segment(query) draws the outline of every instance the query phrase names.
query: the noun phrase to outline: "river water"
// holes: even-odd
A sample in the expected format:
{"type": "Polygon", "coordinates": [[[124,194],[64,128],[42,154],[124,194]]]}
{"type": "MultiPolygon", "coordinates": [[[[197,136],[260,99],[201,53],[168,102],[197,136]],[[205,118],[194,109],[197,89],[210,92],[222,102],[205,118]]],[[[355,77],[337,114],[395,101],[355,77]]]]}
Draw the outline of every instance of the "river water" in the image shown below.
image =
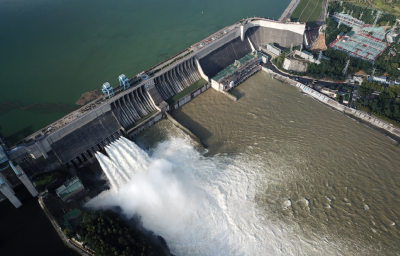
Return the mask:
{"type": "Polygon", "coordinates": [[[148,153],[140,152],[132,146],[130,150],[117,144],[107,151],[114,163],[102,164],[103,170],[130,173],[131,181],[122,186],[123,182],[116,186],[117,193],[108,192],[93,200],[90,205],[96,207],[120,206],[126,215],[140,214],[145,227],[164,237],[174,254],[179,255],[396,255],[400,248],[399,216],[400,212],[399,191],[399,144],[375,130],[321,104],[289,85],[273,80],[265,72],[260,72],[232,91],[241,98],[236,102],[211,89],[172,113],[175,118],[194,133],[208,146],[207,150],[202,149],[168,121],[162,121],[144,132],[136,139],[136,143],[148,153]]]}

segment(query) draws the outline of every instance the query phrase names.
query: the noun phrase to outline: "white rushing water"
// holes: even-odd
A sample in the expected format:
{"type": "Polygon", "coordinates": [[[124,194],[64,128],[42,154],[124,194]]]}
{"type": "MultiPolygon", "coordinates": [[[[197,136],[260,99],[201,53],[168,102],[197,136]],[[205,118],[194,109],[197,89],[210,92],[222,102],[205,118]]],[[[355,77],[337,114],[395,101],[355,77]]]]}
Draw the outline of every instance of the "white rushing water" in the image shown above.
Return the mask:
{"type": "Polygon", "coordinates": [[[337,251],[325,242],[317,243],[295,236],[293,229],[281,224],[271,223],[262,215],[258,214],[254,198],[263,178],[260,164],[248,162],[244,159],[234,159],[224,156],[204,157],[190,145],[187,140],[174,138],[158,144],[152,151],[151,157],[134,143],[122,137],[106,149],[109,158],[100,153],[96,155],[111,184],[111,190],[104,192],[89,202],[86,207],[98,209],[119,206],[127,217],[139,214],[145,228],[151,230],[165,239],[172,253],[176,255],[296,255],[301,254],[316,255],[337,251]]]}

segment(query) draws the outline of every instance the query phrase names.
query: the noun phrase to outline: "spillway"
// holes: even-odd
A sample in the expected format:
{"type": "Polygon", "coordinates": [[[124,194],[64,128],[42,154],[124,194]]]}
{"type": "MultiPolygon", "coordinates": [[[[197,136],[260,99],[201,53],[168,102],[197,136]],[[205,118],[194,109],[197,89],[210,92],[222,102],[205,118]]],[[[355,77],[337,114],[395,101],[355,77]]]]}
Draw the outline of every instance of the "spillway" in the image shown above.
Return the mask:
{"type": "Polygon", "coordinates": [[[154,79],[155,85],[158,91],[161,95],[164,101],[172,97],[200,79],[201,77],[196,66],[194,58],[191,58],[177,65],[168,71],[159,76],[154,79]]]}
{"type": "Polygon", "coordinates": [[[111,103],[112,110],[115,115],[124,128],[126,128],[133,124],[137,121],[143,117],[156,110],[156,107],[143,85],[137,89],[129,93],[124,95],[118,99],[111,103]]]}

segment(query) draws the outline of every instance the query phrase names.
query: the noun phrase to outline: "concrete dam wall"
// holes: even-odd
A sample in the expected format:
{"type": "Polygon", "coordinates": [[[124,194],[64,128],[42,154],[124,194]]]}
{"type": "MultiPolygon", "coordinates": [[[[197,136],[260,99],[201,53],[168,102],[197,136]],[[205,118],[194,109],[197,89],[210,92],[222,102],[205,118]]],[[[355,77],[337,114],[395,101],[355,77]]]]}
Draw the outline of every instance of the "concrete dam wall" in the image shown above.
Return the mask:
{"type": "Polygon", "coordinates": [[[87,122],[82,121],[79,125],[79,127],[69,127],[49,136],[46,141],[49,143],[59,159],[64,164],[70,162],[80,165],[80,163],[93,157],[94,152],[99,151],[107,139],[111,140],[113,135],[117,136],[120,131],[121,127],[110,109],[100,114],[97,113],[91,117],[86,118],[87,122]]]}
{"type": "Polygon", "coordinates": [[[273,42],[283,46],[297,45],[302,43],[304,24],[283,23],[265,20],[248,21],[242,28],[238,24],[232,25],[232,29],[221,32],[219,37],[211,40],[204,40],[206,44],[200,47],[191,47],[183,58],[169,60],[169,66],[163,67],[150,77],[138,83],[125,91],[120,91],[113,97],[95,105],[92,109],[74,116],[70,115],[70,120],[57,129],[39,134],[33,134],[22,143],[15,146],[9,153],[11,159],[20,164],[29,177],[38,172],[54,170],[63,165],[74,167],[79,166],[86,162],[95,161],[94,152],[103,150],[105,146],[121,136],[134,136],[161,119],[166,111],[180,107],[210,87],[210,83],[187,93],[169,106],[165,101],[176,95],[203,77],[207,80],[234,62],[262,45],[273,42]]]}
{"type": "Polygon", "coordinates": [[[127,128],[145,116],[156,110],[156,107],[154,103],[144,86],[140,86],[140,87],[133,91],[129,93],[124,95],[110,104],[112,110],[114,114],[117,118],[120,124],[125,128],[127,128]]]}
{"type": "Polygon", "coordinates": [[[211,78],[219,72],[227,67],[235,61],[243,57],[253,50],[261,50],[261,46],[265,46],[269,43],[275,43],[282,47],[290,47],[293,42],[293,46],[302,45],[305,24],[291,23],[282,23],[264,19],[252,21],[238,29],[233,31],[223,39],[216,43],[214,48],[212,47],[207,48],[204,52],[199,52],[197,56],[202,69],[205,75],[211,78]]]}
{"type": "Polygon", "coordinates": [[[275,43],[282,47],[290,47],[293,42],[294,47],[303,43],[303,34],[299,34],[288,30],[283,30],[272,28],[257,26],[248,28],[246,32],[246,37],[249,37],[253,45],[257,50],[261,50],[261,46],[265,46],[269,43],[275,43]]]}
{"type": "Polygon", "coordinates": [[[227,67],[235,61],[243,57],[252,51],[250,44],[247,40],[242,41],[240,37],[237,37],[232,40],[226,43],[199,60],[201,66],[204,72],[208,77],[212,77],[222,70],[227,67]]]}
{"type": "Polygon", "coordinates": [[[201,77],[195,63],[195,59],[193,57],[180,63],[171,69],[164,73],[158,76],[154,80],[155,86],[162,97],[163,100],[166,100],[172,97],[200,79],[201,77]]]}

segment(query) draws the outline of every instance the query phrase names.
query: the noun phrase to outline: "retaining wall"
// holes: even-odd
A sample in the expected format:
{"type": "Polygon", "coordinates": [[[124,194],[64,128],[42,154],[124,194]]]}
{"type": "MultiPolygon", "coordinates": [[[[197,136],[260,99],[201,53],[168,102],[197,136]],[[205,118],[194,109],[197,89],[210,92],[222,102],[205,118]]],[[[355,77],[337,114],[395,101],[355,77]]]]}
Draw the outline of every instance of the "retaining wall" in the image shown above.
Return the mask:
{"type": "Polygon", "coordinates": [[[185,96],[176,102],[170,105],[170,111],[176,110],[177,109],[187,103],[200,94],[204,92],[210,88],[212,86],[208,83],[205,84],[197,89],[191,93],[185,96]]]}
{"type": "Polygon", "coordinates": [[[386,131],[396,136],[400,137],[400,129],[380,119],[370,115],[365,112],[347,107],[333,100],[321,93],[313,89],[286,77],[276,73],[269,69],[263,68],[264,71],[270,74],[274,78],[298,88],[303,92],[311,96],[315,99],[339,111],[344,113],[353,115],[358,118],[386,131]]]}

